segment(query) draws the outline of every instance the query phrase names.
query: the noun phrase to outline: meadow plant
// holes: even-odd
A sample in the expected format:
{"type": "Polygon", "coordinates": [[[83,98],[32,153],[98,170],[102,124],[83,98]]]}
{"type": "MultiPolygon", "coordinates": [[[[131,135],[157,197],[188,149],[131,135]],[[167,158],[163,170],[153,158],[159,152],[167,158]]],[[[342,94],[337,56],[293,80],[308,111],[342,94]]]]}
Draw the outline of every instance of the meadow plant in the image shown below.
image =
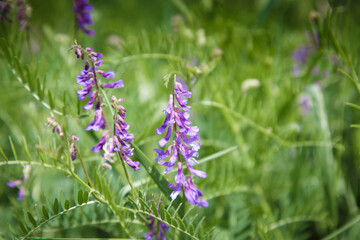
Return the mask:
{"type": "Polygon", "coordinates": [[[94,52],[93,49],[89,48],[83,49],[75,40],[75,45],[71,46],[70,50],[74,50],[76,57],[82,59],[87,58],[84,68],[76,79],[78,84],[84,87],[82,89],[77,91],[79,101],[85,100],[89,95],[89,102],[82,107],[87,111],[91,109],[95,106],[94,113],[94,120],[85,128],[86,132],[91,130],[96,131],[103,129],[102,139],[90,150],[96,153],[104,150],[103,159],[104,160],[103,167],[111,169],[111,165],[109,164],[114,162],[113,158],[117,152],[122,160],[135,170],[141,169],[137,166],[141,163],[137,161],[133,162],[129,157],[133,155],[133,148],[130,148],[129,142],[133,142],[134,138],[133,134],[128,133],[129,125],[125,123],[126,110],[122,105],[117,105],[125,99],[117,99],[114,95],[112,98],[112,103],[111,107],[115,110],[113,129],[106,118],[105,111],[103,107],[103,100],[100,92],[102,88],[108,88],[115,89],[124,87],[123,81],[119,80],[112,83],[101,83],[98,77],[99,75],[106,79],[113,78],[115,75],[113,70],[109,70],[108,72],[98,69],[103,63],[102,59],[103,54],[94,52]]]}
{"type": "Polygon", "coordinates": [[[138,1],[102,1],[95,13],[99,22],[93,25],[92,13],[94,9],[89,0],[51,1],[1,0],[0,5],[0,186],[0,239],[156,239],[280,239],[358,239],[360,216],[358,145],[359,133],[352,128],[358,128],[360,85],[359,77],[360,53],[357,42],[360,32],[354,17],[360,14],[357,1],[314,1],[297,1],[288,6],[280,1],[255,1],[245,4],[241,0],[228,5],[223,1],[138,1]],[[303,29],[308,29],[311,24],[306,43],[294,50],[292,41],[303,34],[303,29]],[[76,30],[84,31],[83,35],[74,34],[68,20],[76,17],[76,30]],[[95,48],[84,48],[76,42],[68,50],[73,38],[95,48]],[[38,51],[31,51],[34,42],[39,43],[38,51]],[[114,80],[116,71],[125,80],[114,80]],[[80,61],[84,66],[79,73],[77,66],[80,61]],[[162,114],[156,110],[167,105],[162,114]],[[30,9],[35,13],[29,22],[30,9]],[[310,11],[310,23],[305,21],[310,11]],[[104,39],[109,39],[112,44],[108,45],[104,39]]]}
{"type": "Polygon", "coordinates": [[[208,207],[208,202],[199,198],[203,195],[193,183],[191,175],[185,175],[183,169],[183,165],[187,167],[188,171],[193,175],[202,178],[206,178],[206,173],[202,171],[194,169],[193,165],[198,163],[195,158],[199,156],[198,151],[200,148],[201,143],[198,141],[200,137],[198,133],[199,129],[197,126],[192,126],[192,122],[188,120],[189,116],[190,106],[187,106],[188,99],[191,98],[192,93],[184,88],[181,83],[177,81],[175,76],[172,93],[169,96],[169,100],[167,108],[162,111],[166,116],[164,123],[155,131],[157,135],[163,134],[167,128],[166,136],[158,142],[160,147],[164,147],[168,142],[174,131],[175,138],[167,148],[165,152],[161,149],[153,149],[158,155],[155,161],[159,162],[160,165],[166,166],[164,173],[167,174],[177,165],[178,174],[175,177],[175,185],[171,183],[169,186],[173,191],[170,197],[174,200],[181,193],[182,189],[188,202],[193,205],[197,205],[200,207],[208,207]],[[169,160],[165,161],[169,156],[170,156],[169,160]]]}

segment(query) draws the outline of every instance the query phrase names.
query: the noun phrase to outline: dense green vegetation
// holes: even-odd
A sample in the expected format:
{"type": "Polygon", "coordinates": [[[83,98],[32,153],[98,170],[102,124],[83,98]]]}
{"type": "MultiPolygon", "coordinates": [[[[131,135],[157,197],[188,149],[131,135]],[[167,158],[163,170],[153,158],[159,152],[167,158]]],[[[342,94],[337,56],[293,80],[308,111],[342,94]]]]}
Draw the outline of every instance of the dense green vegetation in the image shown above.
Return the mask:
{"type": "Polygon", "coordinates": [[[1,148],[0,177],[0,238],[26,237],[35,239],[72,238],[142,238],[149,230],[146,225],[148,215],[161,219],[171,227],[166,234],[167,239],[357,239],[360,234],[359,192],[360,174],[359,149],[360,89],[359,70],[360,4],[356,1],[317,0],[313,1],[236,0],[110,1],[89,1],[95,7],[92,13],[96,35],[92,37],[76,30],[72,1],[28,0],[31,14],[26,28],[20,31],[15,12],[9,13],[14,22],[0,21],[0,144],[1,148]],[[102,168],[101,156],[89,150],[102,138],[100,133],[83,130],[93,118],[93,113],[84,111],[76,93],[79,88],[75,79],[84,65],[69,49],[75,40],[84,47],[89,47],[104,54],[104,70],[114,69],[116,79],[123,79],[125,88],[105,90],[106,96],[126,99],[123,103],[127,110],[126,120],[134,137],[135,154],[132,160],[141,162],[139,171],[128,170],[138,194],[131,193],[121,162],[115,162],[112,170],[102,168]],[[155,163],[157,142],[161,139],[155,132],[165,119],[162,110],[166,107],[175,73],[183,78],[194,95],[190,100],[192,122],[198,126],[202,144],[197,169],[207,172],[207,178],[194,180],[209,204],[209,208],[200,208],[179,200],[173,202],[160,186],[173,181],[176,171],[163,175],[164,167],[155,163]],[[89,186],[79,160],[71,162],[68,146],[45,125],[52,110],[64,130],[79,137],[78,146],[95,187],[89,186]],[[25,195],[23,201],[16,201],[18,189],[6,186],[7,182],[20,179],[27,164],[31,166],[28,178],[24,181],[25,195]],[[308,50],[305,63],[294,60],[294,52],[304,47],[308,50]],[[153,216],[155,210],[161,201],[160,216],[153,216]],[[295,64],[300,68],[294,71],[295,64]]]}

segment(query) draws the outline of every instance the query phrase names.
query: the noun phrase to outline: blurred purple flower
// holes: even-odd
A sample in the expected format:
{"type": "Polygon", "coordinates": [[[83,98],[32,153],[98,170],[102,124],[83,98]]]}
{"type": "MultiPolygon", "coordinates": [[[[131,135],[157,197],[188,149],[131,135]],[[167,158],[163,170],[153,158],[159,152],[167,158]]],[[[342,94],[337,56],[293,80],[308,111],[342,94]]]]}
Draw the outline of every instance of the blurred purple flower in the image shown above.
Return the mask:
{"type": "Polygon", "coordinates": [[[190,173],[198,177],[204,178],[206,177],[206,173],[199,170],[195,170],[192,166],[199,163],[195,159],[199,155],[197,151],[200,149],[201,143],[197,141],[201,138],[198,133],[199,129],[197,126],[192,126],[192,122],[188,120],[190,107],[186,105],[189,97],[190,99],[193,94],[189,91],[175,78],[173,91],[169,98],[169,102],[167,108],[163,112],[166,116],[164,123],[155,131],[158,135],[163,134],[167,128],[166,134],[158,143],[160,147],[164,147],[168,142],[174,131],[175,138],[165,152],[161,149],[153,149],[158,155],[155,161],[166,167],[164,173],[166,174],[172,170],[177,161],[178,173],[175,177],[175,181],[178,185],[169,184],[169,187],[174,190],[170,197],[174,200],[180,193],[183,186],[185,192],[185,196],[190,204],[202,207],[207,207],[208,205],[206,201],[199,199],[202,195],[192,183],[191,175],[184,176],[182,165],[185,164],[190,173]],[[181,162],[181,155],[186,162],[181,162]],[[165,161],[169,156],[170,156],[169,160],[165,161]]]}
{"type": "Polygon", "coordinates": [[[303,65],[305,65],[306,64],[308,55],[310,50],[309,47],[305,46],[301,46],[294,51],[292,56],[293,60],[303,65]]]}
{"type": "Polygon", "coordinates": [[[19,28],[21,30],[27,25],[28,19],[26,12],[26,9],[27,7],[24,0],[18,0],[17,3],[17,19],[19,22],[20,23],[19,28]]]}
{"type": "Polygon", "coordinates": [[[25,194],[24,181],[28,178],[30,170],[31,170],[30,165],[26,165],[23,170],[23,174],[22,179],[11,181],[10,180],[7,184],[7,186],[13,188],[18,187],[19,189],[17,200],[19,201],[23,200],[23,198],[25,194]]]}
{"type": "Polygon", "coordinates": [[[2,21],[4,19],[8,21],[10,23],[12,23],[12,21],[10,17],[8,15],[10,12],[12,7],[10,2],[0,2],[0,21],[2,21]]]}
{"type": "Polygon", "coordinates": [[[91,11],[93,10],[93,6],[88,3],[88,0],[75,0],[74,2],[74,6],[73,10],[75,14],[77,22],[77,26],[78,28],[83,30],[84,32],[85,33],[91,36],[93,36],[95,35],[95,31],[86,27],[86,25],[92,25],[93,23],[90,12],[91,11]]]}
{"type": "Polygon", "coordinates": [[[306,34],[308,40],[308,44],[306,45],[302,45],[295,50],[292,54],[292,58],[295,62],[293,69],[292,74],[296,77],[300,75],[301,67],[306,65],[307,63],[308,58],[311,53],[317,51],[319,46],[319,39],[318,35],[316,31],[313,31],[313,35],[310,35],[307,31],[306,34]]]}
{"type": "Polygon", "coordinates": [[[50,113],[51,117],[47,119],[48,121],[47,120],[46,126],[51,127],[53,127],[52,132],[55,133],[55,132],[61,137],[63,137],[64,133],[63,134],[62,129],[60,125],[55,119],[53,113],[50,113]]]}
{"type": "Polygon", "coordinates": [[[76,159],[77,155],[77,149],[75,141],[79,141],[79,138],[77,136],[73,135],[71,138],[71,142],[72,141],[70,145],[70,150],[72,162],[73,161],[76,159]]]}
{"type": "Polygon", "coordinates": [[[311,108],[311,101],[308,95],[303,94],[301,95],[300,95],[298,100],[300,107],[300,112],[303,116],[304,115],[308,114],[311,108]]]}
{"type": "MultiPolygon", "coordinates": [[[[147,220],[150,220],[150,222],[148,225],[149,230],[150,228],[150,232],[143,237],[146,239],[152,239],[155,235],[156,239],[157,240],[166,240],[165,236],[165,232],[166,232],[169,230],[169,226],[153,217],[148,215],[147,220]]],[[[161,217],[159,209],[157,213],[154,213],[152,210],[152,214],[157,215],[160,219],[161,217]]],[[[157,205],[156,207],[158,207],[157,205]]]]}

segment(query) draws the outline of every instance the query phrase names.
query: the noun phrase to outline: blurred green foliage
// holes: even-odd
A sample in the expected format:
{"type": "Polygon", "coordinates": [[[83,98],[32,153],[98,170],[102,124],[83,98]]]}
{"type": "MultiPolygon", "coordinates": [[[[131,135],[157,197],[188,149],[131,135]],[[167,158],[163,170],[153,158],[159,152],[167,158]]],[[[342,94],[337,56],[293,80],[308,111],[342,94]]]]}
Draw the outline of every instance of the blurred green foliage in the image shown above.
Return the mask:
{"type": "MultiPolygon", "coordinates": [[[[210,206],[206,209],[192,208],[185,220],[185,224],[196,223],[204,216],[202,224],[204,232],[213,228],[211,236],[218,239],[356,239],[359,235],[360,174],[359,149],[359,81],[359,26],[360,2],[354,1],[229,0],[117,1],[92,1],[95,38],[76,31],[71,1],[54,1],[30,0],[26,3],[32,8],[27,30],[19,31],[17,22],[0,21],[0,36],[3,46],[0,61],[0,146],[9,160],[28,161],[28,157],[22,146],[26,141],[32,160],[30,178],[25,184],[26,194],[23,201],[16,202],[17,190],[6,186],[7,181],[21,178],[24,163],[8,165],[4,160],[0,165],[0,234],[9,234],[9,225],[16,230],[24,218],[31,227],[28,212],[40,214],[42,205],[53,207],[54,198],[58,198],[65,207],[65,199],[72,199],[71,206],[77,202],[81,186],[65,173],[54,168],[43,168],[38,153],[39,149],[53,165],[60,166],[65,159],[58,157],[59,141],[44,124],[50,113],[48,106],[61,113],[55,116],[68,132],[80,137],[79,147],[91,174],[103,176],[119,202],[125,202],[124,207],[130,208],[130,200],[124,200],[127,184],[120,171],[106,171],[100,168],[101,156],[90,151],[101,135],[83,130],[92,118],[91,113],[85,113],[77,99],[75,78],[84,65],[68,50],[75,40],[84,47],[91,47],[104,54],[104,71],[114,69],[117,78],[124,80],[125,88],[106,92],[126,99],[127,119],[135,136],[135,142],[150,160],[156,159],[153,150],[161,137],[155,135],[155,129],[162,123],[170,89],[165,86],[175,73],[183,78],[193,92],[191,118],[195,125],[199,126],[202,143],[198,168],[207,172],[208,178],[195,181],[210,206]],[[319,49],[309,55],[307,65],[302,67],[300,76],[294,77],[292,73],[294,65],[292,54],[299,46],[307,44],[306,32],[310,33],[315,30],[319,33],[319,49]],[[310,102],[309,113],[301,114],[300,96],[306,96],[310,102]],[[244,85],[248,79],[257,79],[260,85],[246,90],[244,85]],[[16,160],[8,137],[13,140],[17,155],[16,160]],[[318,68],[320,73],[314,73],[314,68],[318,68]],[[17,67],[15,56],[20,60],[17,67]]],[[[104,206],[91,204],[63,214],[36,231],[31,237],[126,237],[126,232],[119,224],[119,216],[104,206]]],[[[160,198],[168,207],[169,197],[162,194],[143,169],[131,175],[136,183],[147,181],[137,187],[144,199],[160,198]]],[[[139,239],[147,233],[146,225],[132,220],[129,230],[139,239]]],[[[178,233],[172,227],[167,234],[168,239],[185,239],[178,227],[178,233]]],[[[85,179],[78,162],[74,162],[75,171],[81,178],[85,179]]],[[[124,216],[129,220],[132,213],[129,209],[124,216]]],[[[174,174],[166,177],[171,183],[174,174]]]]}

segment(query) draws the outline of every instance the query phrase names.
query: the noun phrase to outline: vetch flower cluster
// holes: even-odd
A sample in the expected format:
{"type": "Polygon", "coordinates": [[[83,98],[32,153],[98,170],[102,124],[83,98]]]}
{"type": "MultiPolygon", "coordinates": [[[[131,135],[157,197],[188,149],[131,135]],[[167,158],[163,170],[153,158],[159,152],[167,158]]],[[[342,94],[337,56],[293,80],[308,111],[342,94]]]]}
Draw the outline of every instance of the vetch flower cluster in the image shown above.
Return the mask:
{"type": "Polygon", "coordinates": [[[158,135],[163,134],[167,128],[166,136],[158,142],[159,146],[164,147],[168,142],[174,131],[175,138],[165,152],[161,149],[153,149],[158,155],[155,160],[161,165],[166,166],[164,173],[167,174],[177,165],[178,172],[175,178],[176,185],[169,184],[169,187],[174,190],[170,196],[174,201],[183,188],[184,190],[185,196],[189,203],[201,207],[207,207],[208,203],[200,198],[202,194],[192,182],[192,178],[191,175],[184,176],[183,165],[185,165],[191,174],[201,178],[206,178],[206,173],[202,171],[194,169],[193,165],[198,163],[195,158],[197,158],[201,143],[198,141],[200,137],[198,133],[199,129],[197,126],[192,126],[192,122],[188,120],[190,107],[187,104],[188,99],[191,98],[192,93],[184,88],[175,78],[173,91],[169,98],[169,102],[167,107],[163,112],[166,116],[164,123],[155,131],[158,135]],[[180,160],[182,156],[185,161],[180,160]],[[169,160],[165,161],[169,156],[170,156],[169,160]]]}
{"type": "Polygon", "coordinates": [[[93,23],[90,12],[91,11],[93,10],[93,6],[88,3],[88,0],[75,0],[74,2],[74,6],[73,10],[75,14],[77,23],[77,27],[82,30],[87,34],[91,36],[93,36],[95,35],[95,31],[86,27],[86,25],[92,25],[93,23]]]}
{"type": "Polygon", "coordinates": [[[111,158],[115,155],[116,151],[120,154],[122,159],[131,167],[135,170],[141,169],[137,166],[141,163],[137,161],[133,162],[129,157],[133,155],[133,148],[130,148],[129,142],[133,142],[134,138],[134,134],[129,134],[127,130],[130,126],[124,122],[126,110],[123,106],[117,104],[125,100],[123,99],[117,99],[114,95],[112,98],[112,107],[115,111],[114,122],[114,135],[109,137],[108,131],[104,131],[103,137],[100,141],[92,150],[94,152],[98,152],[104,149],[105,153],[102,155],[104,159],[103,167],[111,169],[111,165],[106,162],[112,163],[115,161],[111,158]]]}
{"type": "Polygon", "coordinates": [[[22,178],[17,180],[11,181],[8,182],[7,185],[12,188],[18,187],[19,189],[17,200],[19,201],[23,200],[25,194],[25,190],[24,183],[25,181],[28,177],[31,169],[30,165],[26,165],[23,170],[23,174],[22,178]]]}
{"type": "Polygon", "coordinates": [[[84,49],[75,42],[75,45],[71,46],[70,50],[74,49],[77,58],[85,59],[85,56],[89,59],[85,61],[84,68],[76,79],[79,85],[83,86],[83,89],[77,91],[78,99],[82,101],[88,97],[89,101],[82,107],[87,111],[94,108],[94,120],[84,129],[88,131],[92,130],[95,131],[102,129],[104,130],[102,137],[98,144],[91,149],[95,154],[103,150],[105,152],[102,155],[104,162],[103,167],[111,169],[111,165],[108,163],[114,163],[113,157],[118,153],[121,159],[125,161],[129,166],[136,170],[140,169],[138,166],[139,162],[133,162],[129,157],[133,155],[133,148],[130,148],[129,142],[132,142],[134,138],[133,134],[129,134],[127,130],[130,126],[125,123],[125,108],[117,103],[123,102],[123,98],[118,100],[114,95],[112,98],[112,107],[115,111],[113,131],[112,133],[109,123],[106,118],[102,105],[102,98],[100,94],[100,88],[120,88],[124,87],[123,81],[119,80],[112,83],[104,83],[100,84],[98,77],[99,75],[106,79],[113,78],[115,75],[113,69],[106,72],[97,68],[103,64],[103,54],[94,52],[93,49],[89,48],[84,49]]]}

